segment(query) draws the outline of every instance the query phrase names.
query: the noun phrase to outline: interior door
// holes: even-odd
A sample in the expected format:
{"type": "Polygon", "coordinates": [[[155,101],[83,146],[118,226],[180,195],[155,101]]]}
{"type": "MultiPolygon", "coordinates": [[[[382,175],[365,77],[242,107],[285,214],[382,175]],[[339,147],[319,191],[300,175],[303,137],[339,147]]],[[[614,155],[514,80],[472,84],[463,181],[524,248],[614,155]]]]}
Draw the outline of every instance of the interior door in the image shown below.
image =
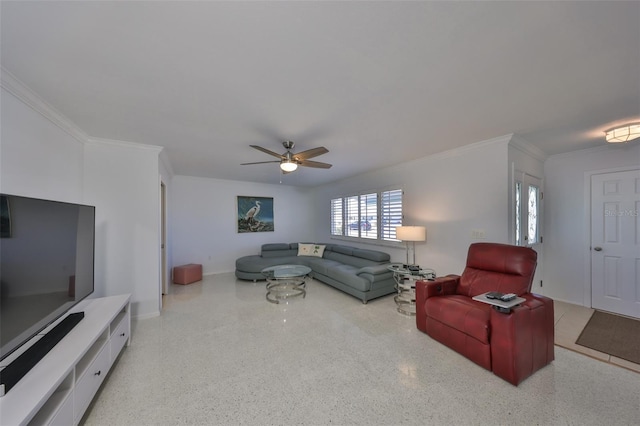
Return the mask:
{"type": "Polygon", "coordinates": [[[638,213],[640,209],[640,170],[632,170],[592,175],[591,180],[591,272],[592,306],[594,308],[634,317],[640,318],[640,219],[638,213]]]}

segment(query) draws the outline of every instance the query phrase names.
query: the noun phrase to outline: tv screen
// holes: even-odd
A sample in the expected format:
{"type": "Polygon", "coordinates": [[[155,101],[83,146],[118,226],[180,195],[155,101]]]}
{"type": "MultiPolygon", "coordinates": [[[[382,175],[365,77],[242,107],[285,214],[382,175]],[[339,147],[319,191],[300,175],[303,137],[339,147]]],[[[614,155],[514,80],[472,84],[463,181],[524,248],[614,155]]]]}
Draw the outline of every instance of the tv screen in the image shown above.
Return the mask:
{"type": "Polygon", "coordinates": [[[3,359],[94,291],[94,262],[95,208],[91,206],[37,199],[0,193],[0,359],[3,359]]]}

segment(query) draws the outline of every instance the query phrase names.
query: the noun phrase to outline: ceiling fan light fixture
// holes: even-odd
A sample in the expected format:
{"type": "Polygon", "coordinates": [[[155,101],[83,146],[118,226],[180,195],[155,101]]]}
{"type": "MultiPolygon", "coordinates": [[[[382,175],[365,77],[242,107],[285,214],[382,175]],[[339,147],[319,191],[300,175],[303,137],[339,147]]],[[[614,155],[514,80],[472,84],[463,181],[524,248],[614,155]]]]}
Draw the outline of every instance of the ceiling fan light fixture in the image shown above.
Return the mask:
{"type": "Polygon", "coordinates": [[[634,123],[628,125],[616,128],[610,130],[605,132],[606,136],[605,137],[607,142],[612,143],[625,143],[640,137],[640,123],[634,123]]]}
{"type": "Polygon", "coordinates": [[[292,172],[296,170],[298,166],[295,162],[291,161],[284,161],[280,163],[280,167],[283,171],[288,172],[292,172]]]}

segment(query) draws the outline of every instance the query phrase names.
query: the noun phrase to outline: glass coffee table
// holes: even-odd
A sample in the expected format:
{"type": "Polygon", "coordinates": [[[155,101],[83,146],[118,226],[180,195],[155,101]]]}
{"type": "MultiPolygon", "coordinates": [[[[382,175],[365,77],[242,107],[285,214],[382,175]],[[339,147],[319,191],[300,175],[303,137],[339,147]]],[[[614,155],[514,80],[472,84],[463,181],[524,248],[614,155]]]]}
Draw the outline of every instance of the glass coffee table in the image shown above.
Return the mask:
{"type": "Polygon", "coordinates": [[[312,268],[301,265],[278,265],[262,269],[261,273],[266,276],[267,282],[266,287],[267,291],[266,296],[267,301],[272,303],[279,304],[281,300],[299,296],[306,297],[306,279],[312,268]]]}

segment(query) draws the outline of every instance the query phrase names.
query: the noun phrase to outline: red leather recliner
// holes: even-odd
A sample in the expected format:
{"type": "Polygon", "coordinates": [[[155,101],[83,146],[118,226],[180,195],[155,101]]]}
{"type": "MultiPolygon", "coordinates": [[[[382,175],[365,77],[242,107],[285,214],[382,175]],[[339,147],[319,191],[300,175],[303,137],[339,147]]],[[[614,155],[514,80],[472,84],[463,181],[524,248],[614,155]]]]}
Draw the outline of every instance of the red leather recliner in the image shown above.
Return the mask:
{"type": "Polygon", "coordinates": [[[537,253],[529,248],[493,243],[474,243],[469,248],[466,266],[461,276],[453,275],[438,278],[434,281],[417,281],[416,286],[416,327],[433,338],[465,356],[513,385],[517,385],[536,371],[554,360],[554,319],[553,300],[530,292],[537,261],[537,253]],[[474,301],[472,297],[490,291],[496,291],[504,293],[514,293],[527,300],[507,313],[501,313],[485,303],[474,301]]]}

